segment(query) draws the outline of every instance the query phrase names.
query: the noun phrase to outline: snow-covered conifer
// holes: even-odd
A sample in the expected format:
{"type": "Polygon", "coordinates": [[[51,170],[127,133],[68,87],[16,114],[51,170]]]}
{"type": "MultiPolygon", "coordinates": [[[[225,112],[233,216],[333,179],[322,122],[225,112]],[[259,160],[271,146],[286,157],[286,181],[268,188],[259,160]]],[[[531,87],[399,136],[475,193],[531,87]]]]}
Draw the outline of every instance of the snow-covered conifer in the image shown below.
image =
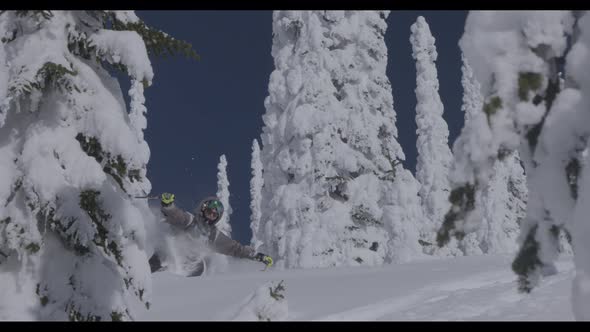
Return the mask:
{"type": "Polygon", "coordinates": [[[242,321],[283,321],[287,320],[289,316],[288,305],[285,292],[286,292],[285,284],[283,280],[279,282],[270,282],[261,286],[241,305],[239,310],[234,317],[233,320],[242,321]]]}
{"type": "Polygon", "coordinates": [[[416,180],[421,184],[419,193],[424,211],[425,223],[421,227],[421,240],[428,244],[432,244],[425,247],[429,253],[434,247],[436,232],[442,223],[444,215],[448,210],[450,205],[448,199],[450,186],[448,176],[452,161],[452,154],[448,144],[449,129],[443,117],[443,105],[438,92],[439,86],[435,62],[438,56],[435,45],[435,40],[424,17],[419,16],[416,21],[411,27],[411,35],[412,55],[416,62],[416,97],[417,151],[416,180]]]}
{"type": "MultiPolygon", "coordinates": [[[[474,204],[481,207],[482,214],[481,225],[477,230],[466,235],[459,243],[459,247],[465,255],[492,253],[507,253],[516,251],[516,239],[519,232],[519,225],[524,216],[527,198],[526,180],[517,150],[503,161],[496,161],[489,183],[485,187],[479,188],[475,196],[474,204]]],[[[463,54],[462,82],[464,92],[462,109],[465,113],[465,127],[469,128],[473,117],[479,116],[483,102],[479,82],[475,79],[472,69],[463,54]]]]}
{"type": "Polygon", "coordinates": [[[520,250],[512,265],[519,278],[520,291],[530,291],[538,282],[546,267],[551,267],[558,254],[560,232],[564,230],[572,235],[576,266],[576,276],[574,280],[573,305],[575,316],[579,319],[590,319],[590,293],[584,285],[590,282],[589,246],[586,237],[590,232],[590,227],[587,221],[587,177],[585,171],[587,139],[590,134],[588,106],[588,76],[584,74],[589,66],[587,53],[590,24],[587,16],[580,12],[560,11],[486,12],[470,12],[460,45],[482,87],[484,103],[477,121],[471,121],[471,126],[464,128],[457,142],[461,151],[451,177],[452,184],[451,201],[453,205],[438,235],[439,244],[444,244],[451,235],[461,236],[477,227],[480,212],[474,203],[474,193],[487,184],[496,161],[505,159],[514,150],[518,149],[525,166],[528,199],[525,219],[521,222],[520,250]],[[564,81],[560,72],[565,70],[564,81]]]}
{"type": "Polygon", "coordinates": [[[263,184],[263,172],[262,163],[260,157],[260,148],[257,140],[255,138],[252,144],[251,171],[252,177],[250,181],[250,192],[251,200],[250,204],[251,214],[251,222],[250,227],[252,231],[251,245],[255,248],[258,248],[261,244],[260,238],[261,230],[260,226],[261,212],[261,199],[263,184]]]}
{"type": "Polygon", "coordinates": [[[406,259],[420,254],[417,233],[417,220],[407,218],[405,213],[414,212],[413,206],[401,206],[405,203],[417,203],[410,191],[418,186],[400,187],[416,179],[407,175],[401,165],[404,155],[397,141],[391,86],[386,75],[387,51],[384,41],[387,12],[369,11],[278,11],[273,14],[273,54],[275,67],[269,82],[269,95],[266,99],[261,157],[264,168],[264,187],[262,193],[262,215],[261,222],[263,250],[278,259],[277,265],[287,267],[320,267],[340,265],[381,264],[388,259],[406,259]],[[392,220],[406,222],[396,225],[395,233],[390,232],[392,220]],[[403,214],[403,219],[392,216],[395,212],[403,214]],[[394,187],[400,195],[391,194],[394,187]],[[402,255],[400,247],[407,251],[402,255]]]}
{"type": "MultiPolygon", "coordinates": [[[[0,16],[0,224],[0,251],[7,259],[0,264],[1,287],[20,291],[12,297],[0,297],[0,308],[6,308],[6,302],[23,303],[19,298],[34,296],[22,310],[19,318],[50,320],[124,320],[135,318],[134,304],[139,300],[149,307],[151,292],[151,277],[146,255],[145,223],[153,218],[145,200],[133,199],[137,195],[145,195],[152,187],[145,175],[150,149],[142,136],[146,125],[143,89],[151,84],[154,75],[147,52],[160,52],[165,44],[174,45],[177,41],[163,33],[148,27],[132,12],[106,11],[1,11],[0,16]],[[124,71],[131,78],[130,109],[128,113],[118,81],[109,73],[109,69],[124,71]]],[[[11,315],[0,314],[3,319],[12,319],[11,315]]]]}
{"type": "MultiPolygon", "coordinates": [[[[472,118],[478,116],[483,103],[479,84],[475,78],[472,70],[464,55],[465,54],[461,54],[462,64],[462,78],[461,80],[463,89],[462,106],[462,110],[464,113],[464,130],[471,127],[472,118]]],[[[456,244],[464,255],[471,255],[482,254],[479,244],[479,233],[472,232],[465,235],[461,240],[457,241],[453,237],[445,247],[453,248],[456,244]]],[[[474,204],[481,204],[482,192],[480,188],[474,196],[475,201],[474,204]]],[[[455,155],[461,153],[456,150],[460,148],[456,142],[453,148],[453,153],[454,157],[453,162],[455,162],[455,155]]]]}
{"type": "Polygon", "coordinates": [[[493,174],[484,191],[479,203],[483,205],[483,225],[478,228],[478,244],[482,252],[486,254],[499,253],[515,253],[518,248],[517,239],[520,232],[520,224],[524,218],[527,197],[526,182],[524,171],[520,163],[518,152],[514,151],[502,161],[496,161],[493,174]]]}
{"type": "Polygon", "coordinates": [[[217,175],[218,183],[217,196],[220,200],[224,207],[224,211],[223,215],[221,219],[217,224],[217,228],[227,235],[231,237],[231,230],[230,217],[232,210],[229,201],[230,196],[229,187],[229,181],[227,175],[227,161],[225,155],[221,155],[218,165],[218,171],[217,175]]]}

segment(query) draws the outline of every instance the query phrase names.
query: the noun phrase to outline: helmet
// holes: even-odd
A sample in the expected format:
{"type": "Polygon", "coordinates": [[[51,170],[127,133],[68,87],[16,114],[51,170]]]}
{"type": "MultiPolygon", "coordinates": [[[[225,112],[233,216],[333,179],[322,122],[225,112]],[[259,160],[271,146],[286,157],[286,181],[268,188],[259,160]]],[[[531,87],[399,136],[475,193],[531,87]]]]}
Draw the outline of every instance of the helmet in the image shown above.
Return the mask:
{"type": "Polygon", "coordinates": [[[214,226],[220,220],[222,216],[224,211],[224,207],[221,201],[216,197],[209,197],[201,202],[198,208],[198,212],[204,222],[210,226],[214,226]]]}

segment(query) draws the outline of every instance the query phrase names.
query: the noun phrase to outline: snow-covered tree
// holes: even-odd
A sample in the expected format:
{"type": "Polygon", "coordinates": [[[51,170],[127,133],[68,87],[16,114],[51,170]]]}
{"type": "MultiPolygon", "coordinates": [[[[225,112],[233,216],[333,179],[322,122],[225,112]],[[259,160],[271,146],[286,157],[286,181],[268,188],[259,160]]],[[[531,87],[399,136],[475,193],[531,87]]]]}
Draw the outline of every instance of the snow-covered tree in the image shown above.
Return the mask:
{"type": "Polygon", "coordinates": [[[237,321],[284,321],[289,318],[288,303],[287,299],[285,297],[285,288],[284,281],[282,280],[279,282],[269,282],[259,287],[244,303],[240,305],[240,309],[235,315],[232,320],[237,321]]]}
{"type": "MultiPolygon", "coordinates": [[[[567,56],[565,89],[563,95],[567,91],[571,94],[564,98],[576,107],[574,112],[565,106],[569,128],[574,128],[574,132],[568,134],[575,137],[575,143],[568,142],[575,146],[565,168],[570,194],[577,202],[569,227],[564,228],[568,231],[567,237],[572,239],[572,244],[576,269],[576,275],[574,279],[572,294],[573,311],[577,320],[590,320],[590,290],[587,286],[590,282],[590,244],[587,239],[590,234],[590,223],[588,218],[590,206],[590,173],[587,166],[590,162],[588,154],[588,138],[590,130],[589,126],[588,111],[590,104],[590,83],[587,72],[590,67],[590,60],[587,53],[590,48],[590,17],[588,12],[583,12],[582,18],[580,12],[571,13],[576,21],[572,33],[574,45],[567,56]]],[[[564,137],[569,133],[563,133],[564,137]]]]}
{"type": "MultiPolygon", "coordinates": [[[[472,118],[478,116],[483,104],[483,98],[480,91],[480,85],[473,75],[473,72],[463,53],[462,56],[462,78],[461,80],[463,89],[462,106],[462,110],[464,113],[464,131],[471,127],[472,118]]],[[[475,232],[464,234],[466,235],[459,241],[457,241],[457,245],[464,255],[471,255],[482,254],[479,244],[479,234],[475,232]]],[[[475,200],[474,204],[481,204],[481,200],[482,190],[480,189],[474,195],[475,200]]],[[[453,162],[455,162],[455,156],[463,152],[457,150],[461,148],[456,142],[453,148],[453,153],[454,157],[453,162]]],[[[454,247],[456,239],[452,238],[445,247],[454,247]]]]}
{"type": "MultiPolygon", "coordinates": [[[[507,253],[516,251],[517,244],[516,239],[519,232],[519,225],[524,216],[527,198],[526,180],[517,150],[503,161],[497,161],[494,165],[492,176],[488,184],[475,193],[475,204],[481,207],[482,215],[482,224],[477,230],[466,235],[458,244],[465,255],[492,253],[507,253]]],[[[483,102],[479,82],[475,79],[472,69],[462,54],[462,83],[464,92],[462,109],[464,112],[465,124],[467,128],[471,126],[470,121],[480,113],[483,102]]]]}
{"type": "Polygon", "coordinates": [[[226,169],[227,167],[227,161],[225,155],[221,155],[218,165],[218,171],[217,175],[218,183],[218,187],[216,195],[224,206],[224,211],[223,215],[221,219],[217,224],[217,228],[227,235],[231,237],[231,230],[230,217],[232,210],[229,201],[230,194],[229,189],[229,182],[226,169]]]}
{"type": "Polygon", "coordinates": [[[273,55],[275,68],[269,80],[269,96],[266,98],[261,158],[264,167],[261,230],[262,249],[277,258],[279,267],[324,267],[337,265],[381,264],[387,260],[405,260],[421,253],[418,243],[417,224],[422,221],[420,211],[404,204],[418,204],[416,180],[400,164],[405,157],[397,140],[391,87],[386,75],[387,51],[384,39],[387,11],[277,11],[273,13],[273,55]],[[410,219],[412,213],[420,214],[418,219],[410,219]]]}
{"type": "Polygon", "coordinates": [[[526,215],[526,206],[528,199],[528,189],[526,185],[526,174],[524,174],[524,169],[517,150],[515,151],[511,157],[512,162],[507,164],[511,167],[509,171],[508,184],[509,197],[507,203],[509,212],[516,217],[514,218],[519,226],[526,215]]]}
{"type": "Polygon", "coordinates": [[[483,103],[483,98],[481,92],[481,86],[474,76],[473,71],[463,53],[461,54],[462,66],[461,70],[462,72],[462,76],[461,81],[463,90],[462,105],[462,110],[464,113],[464,120],[465,128],[470,128],[467,124],[473,117],[477,117],[481,110],[483,103]]]}
{"type": "Polygon", "coordinates": [[[424,17],[419,16],[416,21],[411,27],[411,35],[412,55],[416,62],[416,96],[417,152],[416,179],[420,184],[419,196],[421,197],[426,222],[421,227],[420,237],[425,244],[425,251],[433,255],[436,231],[442,223],[444,215],[448,210],[450,205],[448,199],[450,185],[448,179],[448,175],[453,156],[448,144],[449,129],[443,117],[443,105],[438,92],[439,85],[435,63],[438,56],[435,45],[435,40],[424,17]]]}
{"type": "Polygon", "coordinates": [[[5,48],[3,44],[0,48],[0,129],[4,124],[4,123],[9,105],[9,99],[7,98],[8,92],[9,67],[7,62],[5,48]]]}
{"type": "MultiPolygon", "coordinates": [[[[224,212],[222,217],[216,226],[221,231],[231,237],[231,230],[230,217],[232,210],[229,201],[230,196],[229,185],[229,181],[227,175],[227,161],[225,155],[221,155],[218,165],[217,182],[217,187],[218,187],[216,195],[220,200],[224,207],[224,212]]],[[[218,272],[222,272],[226,270],[229,262],[228,257],[219,253],[211,252],[205,248],[203,248],[207,253],[207,255],[201,256],[201,252],[195,257],[189,257],[189,262],[198,262],[197,257],[204,259],[206,266],[206,273],[210,274],[214,274],[218,272]]]]}
{"type": "Polygon", "coordinates": [[[518,249],[517,239],[519,234],[520,224],[524,218],[527,194],[525,176],[517,151],[513,151],[504,161],[496,161],[492,177],[483,191],[480,203],[482,204],[483,218],[482,224],[477,231],[478,239],[478,245],[482,253],[486,254],[499,253],[515,253],[518,249]]]}
{"type": "Polygon", "coordinates": [[[251,214],[251,222],[250,226],[252,233],[251,244],[254,248],[258,248],[261,244],[260,238],[261,227],[260,229],[262,190],[264,182],[263,177],[263,169],[260,157],[260,148],[257,140],[254,138],[252,145],[251,173],[252,177],[250,181],[250,192],[251,200],[250,204],[251,214]]]}
{"type": "Polygon", "coordinates": [[[149,28],[132,12],[94,11],[0,11],[0,239],[0,279],[2,286],[14,293],[0,298],[0,308],[8,308],[14,303],[27,303],[19,313],[1,312],[2,319],[85,320],[125,320],[134,318],[134,303],[148,306],[151,294],[151,278],[146,253],[145,222],[154,221],[146,202],[133,197],[150,191],[151,185],[145,174],[150,151],[143,135],[146,124],[143,90],[152,83],[153,73],[147,52],[160,52],[165,46],[182,44],[162,32],[149,28]],[[126,108],[120,85],[108,70],[121,70],[131,78],[129,113],[126,108]]]}
{"type": "Polygon", "coordinates": [[[462,132],[457,142],[459,152],[456,165],[451,173],[452,188],[451,197],[452,206],[438,235],[439,244],[444,244],[452,234],[459,237],[477,228],[481,211],[474,202],[474,192],[487,185],[496,160],[503,160],[513,151],[518,149],[525,166],[528,197],[525,219],[521,222],[520,249],[513,263],[512,268],[519,276],[519,290],[528,292],[537,284],[545,268],[551,266],[558,255],[559,235],[562,230],[572,235],[576,268],[572,297],[575,317],[579,319],[590,319],[590,292],[586,286],[590,281],[590,245],[587,239],[590,229],[587,217],[588,183],[585,165],[587,156],[587,139],[590,133],[588,106],[590,89],[588,77],[585,73],[590,66],[588,55],[590,36],[590,19],[586,13],[566,11],[536,11],[502,12],[470,12],[460,44],[482,87],[482,94],[485,98],[481,111],[462,132]],[[565,72],[563,82],[559,71],[565,72]]]}

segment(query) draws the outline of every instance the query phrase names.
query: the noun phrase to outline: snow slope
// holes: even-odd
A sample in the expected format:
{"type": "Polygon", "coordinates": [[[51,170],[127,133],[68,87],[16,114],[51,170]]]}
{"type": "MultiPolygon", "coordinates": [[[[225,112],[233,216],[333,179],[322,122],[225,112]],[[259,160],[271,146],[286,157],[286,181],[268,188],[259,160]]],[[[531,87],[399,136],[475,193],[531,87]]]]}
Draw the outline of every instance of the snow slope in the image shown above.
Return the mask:
{"type": "Polygon", "coordinates": [[[350,321],[395,320],[573,320],[570,298],[572,281],[574,274],[572,257],[563,257],[556,263],[560,273],[544,279],[538,288],[528,295],[517,293],[516,276],[510,269],[513,255],[484,255],[437,259],[430,259],[401,264],[372,267],[349,267],[260,271],[263,266],[256,262],[231,260],[227,271],[221,274],[190,278],[174,275],[168,272],[154,273],[152,307],[139,315],[139,320],[233,320],[260,286],[284,280],[285,296],[288,306],[288,320],[346,320],[350,321]]]}

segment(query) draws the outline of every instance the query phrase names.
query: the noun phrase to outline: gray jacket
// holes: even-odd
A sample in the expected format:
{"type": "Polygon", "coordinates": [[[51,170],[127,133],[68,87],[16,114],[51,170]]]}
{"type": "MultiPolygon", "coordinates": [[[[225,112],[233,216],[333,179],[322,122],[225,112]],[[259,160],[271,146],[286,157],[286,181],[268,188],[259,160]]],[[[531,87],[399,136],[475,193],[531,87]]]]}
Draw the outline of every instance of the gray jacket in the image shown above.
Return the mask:
{"type": "Polygon", "coordinates": [[[256,253],[253,247],[243,245],[229,237],[215,227],[206,224],[199,213],[193,215],[177,207],[173,203],[167,206],[164,206],[160,209],[166,218],[165,221],[174,226],[187,231],[195,231],[206,237],[208,246],[216,252],[222,254],[239,258],[246,258],[253,259],[256,253]]]}

